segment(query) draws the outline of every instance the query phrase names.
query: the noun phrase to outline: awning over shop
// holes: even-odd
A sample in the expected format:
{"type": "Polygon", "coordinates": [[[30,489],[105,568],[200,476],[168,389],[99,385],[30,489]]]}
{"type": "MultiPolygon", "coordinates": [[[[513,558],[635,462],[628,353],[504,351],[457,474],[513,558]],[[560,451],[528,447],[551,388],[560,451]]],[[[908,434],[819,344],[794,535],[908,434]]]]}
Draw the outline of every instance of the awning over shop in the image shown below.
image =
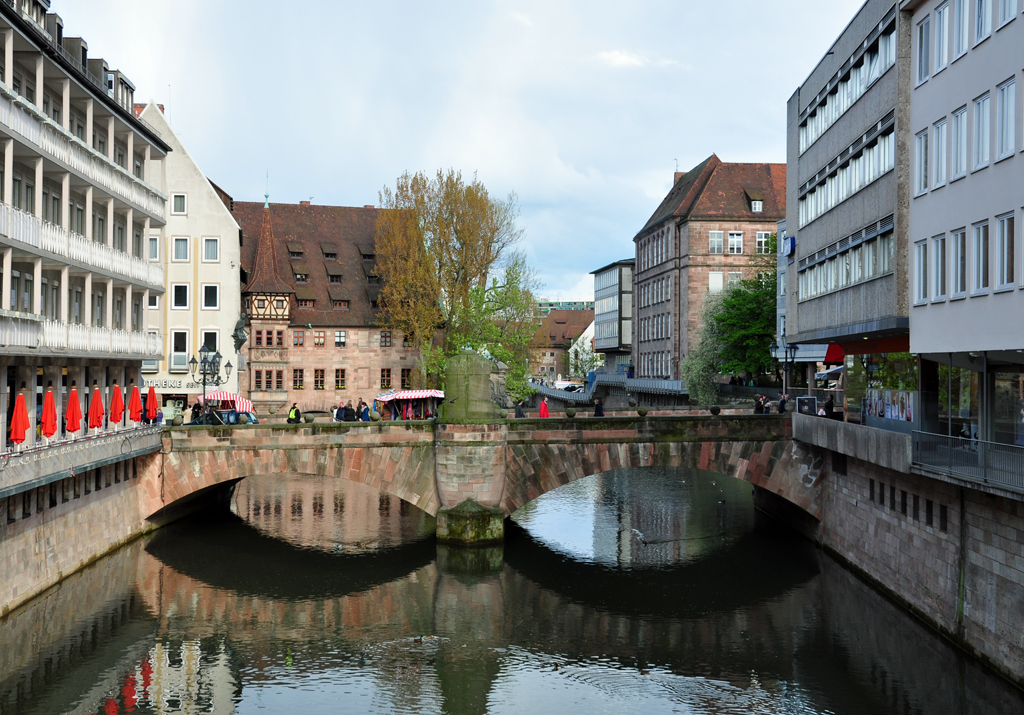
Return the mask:
{"type": "Polygon", "coordinates": [[[829,344],[823,362],[833,364],[841,363],[844,361],[845,353],[842,346],[838,344],[829,344]]]}

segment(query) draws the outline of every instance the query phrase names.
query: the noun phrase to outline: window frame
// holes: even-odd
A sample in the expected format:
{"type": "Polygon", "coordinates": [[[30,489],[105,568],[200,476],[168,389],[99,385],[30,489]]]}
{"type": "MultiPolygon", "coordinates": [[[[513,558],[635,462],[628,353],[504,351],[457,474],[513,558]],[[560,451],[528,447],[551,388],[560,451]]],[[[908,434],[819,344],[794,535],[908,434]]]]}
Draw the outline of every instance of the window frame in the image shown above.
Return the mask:
{"type": "Polygon", "coordinates": [[[326,330],[313,330],[314,347],[320,348],[325,347],[326,343],[326,330]]]}
{"type": "Polygon", "coordinates": [[[953,40],[952,45],[953,61],[965,55],[970,47],[970,25],[969,0],[953,0],[953,17],[952,30],[953,40]]]}
{"type": "Polygon", "coordinates": [[[150,293],[148,297],[147,310],[159,310],[159,300],[160,296],[157,294],[150,293]]]}
{"type": "Polygon", "coordinates": [[[293,368],[293,390],[304,390],[304,368],[293,368]]]}
{"type": "Polygon", "coordinates": [[[972,161],[972,171],[977,171],[988,167],[992,158],[991,133],[991,92],[986,92],[973,101],[974,111],[973,122],[972,161]],[[984,127],[984,131],[979,131],[979,124],[984,127]]]}
{"type": "Polygon", "coordinates": [[[914,305],[924,305],[929,302],[930,292],[928,268],[928,247],[929,239],[924,239],[914,243],[914,254],[915,258],[914,273],[915,278],[914,291],[914,305]]]}
{"type": "Polygon", "coordinates": [[[200,309],[206,311],[220,310],[220,283],[201,283],[200,300],[200,309]],[[217,305],[212,307],[207,304],[207,288],[214,288],[216,292],[216,297],[217,305]]]}
{"type": "Polygon", "coordinates": [[[991,291],[991,238],[990,222],[986,220],[972,224],[972,277],[971,296],[986,295],[991,291]]]}
{"type": "Polygon", "coordinates": [[[995,290],[999,291],[1014,288],[1016,284],[1016,248],[1015,244],[1016,238],[1016,211],[1011,211],[995,217],[996,227],[996,242],[995,246],[996,258],[996,281],[995,290]],[[1005,231],[1008,225],[1010,231],[1005,231]]]}
{"type": "Polygon", "coordinates": [[[934,22],[933,76],[939,73],[949,65],[950,59],[950,40],[949,33],[950,29],[949,16],[951,11],[950,2],[947,1],[934,10],[934,22]]]}
{"type": "Polygon", "coordinates": [[[932,253],[932,275],[933,279],[932,294],[932,302],[941,302],[945,300],[947,296],[947,287],[946,266],[947,260],[946,249],[946,237],[944,233],[931,237],[932,253]]]}
{"type": "Polygon", "coordinates": [[[962,227],[952,231],[950,235],[951,242],[950,251],[952,257],[950,268],[951,283],[950,288],[950,299],[956,299],[965,298],[968,291],[968,281],[969,277],[967,261],[968,246],[967,241],[966,227],[962,227]]]}
{"type": "Polygon", "coordinates": [[[930,129],[925,129],[915,135],[915,155],[914,164],[915,168],[914,185],[914,196],[920,196],[928,192],[929,188],[929,171],[930,147],[929,149],[930,129]]]}
{"type": "Polygon", "coordinates": [[[927,15],[918,22],[916,30],[917,50],[916,61],[916,86],[922,85],[930,78],[932,69],[931,62],[931,16],[927,15]]]}
{"type": "Polygon", "coordinates": [[[720,293],[724,290],[725,284],[725,271],[708,271],[708,294],[715,294],[720,293]],[[712,276],[718,276],[718,289],[713,291],[712,283],[712,276]]]}
{"type": "Polygon", "coordinates": [[[346,378],[346,368],[335,368],[335,390],[343,390],[347,389],[346,378]]]}
{"type": "Polygon", "coordinates": [[[990,0],[975,0],[975,11],[974,15],[975,29],[974,45],[976,46],[990,37],[992,33],[992,5],[990,0]]]}
{"type": "Polygon", "coordinates": [[[334,340],[335,342],[335,348],[345,348],[347,345],[347,331],[343,330],[335,330],[334,340]]]}
{"type": "Polygon", "coordinates": [[[170,285],[170,291],[171,295],[170,306],[170,310],[185,311],[190,310],[191,302],[191,292],[190,288],[191,284],[187,282],[177,282],[170,285]],[[176,303],[175,289],[179,287],[185,287],[185,306],[178,306],[176,303]]]}
{"type": "Polygon", "coordinates": [[[1015,77],[1011,77],[997,86],[996,95],[995,162],[1014,155],[1016,151],[1016,132],[1017,128],[1016,111],[1016,104],[1015,77]],[[1008,139],[1008,146],[1003,146],[1004,138],[1008,139]]]}
{"type": "Polygon", "coordinates": [[[314,390],[325,391],[326,379],[326,368],[314,368],[314,390]]]}
{"type": "Polygon", "coordinates": [[[998,21],[997,30],[1002,28],[1014,19],[1018,12],[1018,0],[999,0],[998,7],[998,21]]]}
{"type": "Polygon", "coordinates": [[[191,237],[185,236],[172,236],[171,240],[172,242],[171,263],[189,263],[191,260],[191,237]],[[177,253],[176,249],[179,241],[183,241],[186,248],[186,257],[183,259],[177,258],[177,253]]]}
{"type": "Polygon", "coordinates": [[[171,210],[170,212],[172,216],[188,216],[188,197],[187,193],[179,192],[171,193],[171,210]],[[183,208],[181,211],[175,210],[175,202],[178,197],[182,197],[183,208]]]}
{"type": "Polygon", "coordinates": [[[201,236],[202,248],[201,262],[210,264],[215,263],[220,263],[220,258],[221,254],[220,249],[220,238],[211,236],[201,236]],[[212,242],[216,247],[217,256],[213,259],[208,259],[206,256],[207,252],[206,249],[208,242],[212,242]]]}
{"type": "Polygon", "coordinates": [[[381,389],[392,389],[392,368],[380,368],[380,383],[381,389]]]}
{"type": "Polygon", "coordinates": [[[304,330],[292,330],[293,338],[293,347],[304,347],[304,330]]]}
{"type": "Polygon", "coordinates": [[[743,244],[743,231],[728,231],[728,255],[744,255],[743,244]],[[734,251],[734,239],[738,239],[738,251],[734,251]]]}
{"type": "Polygon", "coordinates": [[[724,255],[725,245],[725,231],[713,230],[709,231],[708,240],[708,251],[709,255],[724,255]],[[718,250],[715,250],[716,246],[715,240],[717,239],[717,246],[718,250]]]}
{"type": "Polygon", "coordinates": [[[392,347],[393,341],[392,331],[387,331],[381,330],[379,338],[379,347],[383,348],[388,347],[388,348],[392,347]]]}
{"type": "Polygon", "coordinates": [[[151,262],[160,262],[160,236],[157,234],[152,234],[148,237],[147,248],[147,260],[151,262]],[[157,247],[155,251],[152,250],[153,246],[157,247]]]}
{"type": "Polygon", "coordinates": [[[190,353],[191,343],[190,330],[182,328],[172,328],[168,331],[170,340],[168,345],[170,357],[168,364],[168,373],[186,373],[189,371],[188,360],[190,353]],[[185,335],[185,351],[179,351],[174,349],[175,337],[176,333],[185,335]],[[176,367],[173,359],[175,355],[185,355],[185,360],[180,367],[176,367]]]}
{"type": "Polygon", "coordinates": [[[931,141],[933,154],[932,165],[933,169],[932,190],[945,186],[948,180],[948,151],[947,146],[949,131],[948,120],[944,118],[933,124],[932,129],[933,137],[931,141]]]}
{"type": "Polygon", "coordinates": [[[950,182],[966,176],[969,171],[970,157],[968,150],[968,127],[967,104],[952,112],[950,134],[951,140],[950,163],[950,182]]]}
{"type": "Polygon", "coordinates": [[[751,200],[751,213],[763,213],[763,201],[759,200],[751,200]]]}

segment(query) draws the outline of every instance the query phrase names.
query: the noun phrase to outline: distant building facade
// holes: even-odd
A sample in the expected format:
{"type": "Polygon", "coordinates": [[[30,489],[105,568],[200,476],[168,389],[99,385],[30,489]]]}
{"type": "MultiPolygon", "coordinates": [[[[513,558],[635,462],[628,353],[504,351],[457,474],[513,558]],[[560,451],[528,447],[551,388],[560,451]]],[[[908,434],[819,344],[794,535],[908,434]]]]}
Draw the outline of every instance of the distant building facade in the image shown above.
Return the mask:
{"type": "Polygon", "coordinates": [[[545,317],[553,310],[594,310],[594,301],[538,301],[537,306],[539,315],[545,317]]]}
{"type": "Polygon", "coordinates": [[[749,275],[753,257],[770,252],[770,236],[777,231],[777,222],[785,217],[786,166],[782,164],[752,163],[724,163],[714,154],[687,173],[676,173],[673,188],[634,239],[636,250],[634,287],[633,358],[637,377],[680,379],[680,364],[700,330],[703,303],[708,294],[720,292],[728,283],[737,283],[749,275]]]}
{"type": "Polygon", "coordinates": [[[200,360],[199,350],[204,345],[213,353],[221,353],[221,376],[225,376],[226,364],[230,363],[233,369],[225,384],[207,389],[237,392],[240,359],[232,337],[240,317],[240,228],[231,213],[231,199],[208,180],[171,128],[159,105],[135,105],[135,112],[145,124],[153,128],[172,148],[163,168],[169,199],[166,225],[163,231],[150,230],[143,249],[147,260],[163,267],[166,277],[166,295],[148,295],[149,330],[164,336],[164,349],[160,359],[144,361],[142,367],[144,384],[154,386],[168,419],[195,402],[195,397],[204,393],[201,377],[190,373],[190,359],[200,360]]]}
{"type": "Polygon", "coordinates": [[[633,334],[632,320],[633,310],[633,273],[636,259],[628,259],[615,262],[592,272],[594,276],[594,350],[605,356],[605,371],[610,372],[626,372],[631,361],[633,334]]]}
{"type": "Polygon", "coordinates": [[[569,372],[568,359],[568,352],[573,343],[581,336],[594,320],[594,312],[587,310],[551,310],[543,320],[535,335],[531,348],[533,355],[530,361],[530,371],[533,376],[545,379],[556,379],[559,375],[567,376],[569,372]]]}
{"type": "Polygon", "coordinates": [[[303,412],[328,410],[350,400],[355,404],[360,397],[368,401],[381,392],[411,386],[418,363],[418,353],[401,335],[377,326],[379,281],[374,275],[377,208],[267,203],[234,202],[234,214],[243,230],[242,263],[246,283],[241,291],[249,335],[242,349],[247,366],[240,378],[240,388],[249,395],[257,410],[285,410],[295,401],[303,412]]]}

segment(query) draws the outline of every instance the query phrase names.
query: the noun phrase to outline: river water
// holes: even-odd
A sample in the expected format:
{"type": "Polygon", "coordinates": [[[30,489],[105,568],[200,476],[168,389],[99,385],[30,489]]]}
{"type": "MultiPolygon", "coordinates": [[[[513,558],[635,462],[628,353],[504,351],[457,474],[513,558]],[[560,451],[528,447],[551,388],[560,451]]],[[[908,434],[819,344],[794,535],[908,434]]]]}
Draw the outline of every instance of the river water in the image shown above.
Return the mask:
{"type": "Polygon", "coordinates": [[[542,497],[515,514],[501,548],[448,549],[434,542],[432,517],[362,485],[297,475],[247,479],[239,483],[231,506],[179,521],[102,559],[0,622],[0,714],[19,713],[532,713],[791,713],[940,714],[1024,713],[1023,694],[954,649],[806,541],[787,533],[754,510],[749,484],[687,470],[645,469],[609,473],[579,481],[542,497]]]}

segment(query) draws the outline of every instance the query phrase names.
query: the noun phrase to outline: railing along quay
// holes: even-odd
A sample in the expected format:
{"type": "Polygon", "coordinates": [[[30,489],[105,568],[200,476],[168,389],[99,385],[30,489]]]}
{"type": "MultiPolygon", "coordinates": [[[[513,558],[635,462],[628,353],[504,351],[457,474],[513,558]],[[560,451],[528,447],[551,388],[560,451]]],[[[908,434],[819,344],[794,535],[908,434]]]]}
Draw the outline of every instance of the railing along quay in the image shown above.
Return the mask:
{"type": "Polygon", "coordinates": [[[912,441],[912,464],[980,484],[993,485],[1024,494],[1024,447],[956,436],[950,436],[914,431],[912,441]]]}

